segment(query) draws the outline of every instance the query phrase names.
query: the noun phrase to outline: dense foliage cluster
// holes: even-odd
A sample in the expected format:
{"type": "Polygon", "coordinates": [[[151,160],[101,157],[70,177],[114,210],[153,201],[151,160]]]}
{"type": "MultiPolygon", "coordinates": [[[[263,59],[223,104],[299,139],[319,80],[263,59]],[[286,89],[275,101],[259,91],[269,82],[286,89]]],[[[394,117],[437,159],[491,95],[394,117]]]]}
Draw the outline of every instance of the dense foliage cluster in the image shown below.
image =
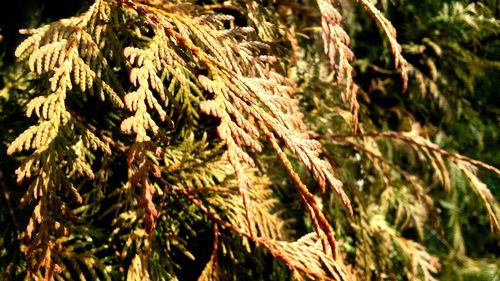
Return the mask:
{"type": "Polygon", "coordinates": [[[343,280],[496,280],[500,226],[499,206],[495,199],[500,180],[498,140],[500,117],[495,95],[500,72],[498,4],[423,0],[416,4],[406,0],[225,1],[99,0],[76,4],[80,10],[73,17],[26,21],[37,27],[21,30],[22,38],[11,61],[8,47],[2,54],[0,104],[0,262],[1,280],[343,280]]]}

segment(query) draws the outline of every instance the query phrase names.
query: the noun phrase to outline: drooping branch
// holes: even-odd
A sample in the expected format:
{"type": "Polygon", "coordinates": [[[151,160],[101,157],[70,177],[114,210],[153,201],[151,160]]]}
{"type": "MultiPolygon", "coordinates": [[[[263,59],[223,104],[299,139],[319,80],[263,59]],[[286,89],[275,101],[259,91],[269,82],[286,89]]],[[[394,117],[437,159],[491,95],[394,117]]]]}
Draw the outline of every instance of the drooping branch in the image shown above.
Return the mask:
{"type": "Polygon", "coordinates": [[[403,85],[402,89],[404,93],[408,86],[408,63],[402,54],[402,49],[396,38],[397,34],[396,30],[389,20],[382,14],[380,10],[376,8],[374,4],[368,0],[358,0],[363,7],[375,20],[385,34],[390,44],[393,55],[395,62],[395,67],[400,68],[403,85]]]}
{"type": "Polygon", "coordinates": [[[434,144],[427,142],[422,142],[415,138],[419,136],[409,135],[404,133],[392,131],[382,131],[384,132],[379,132],[356,134],[351,134],[333,135],[323,136],[316,134],[311,134],[311,137],[315,139],[332,139],[341,140],[351,138],[362,138],[366,137],[373,138],[390,138],[400,140],[422,148],[423,148],[450,158],[454,160],[464,161],[483,168],[498,174],[500,174],[500,169],[493,166],[484,162],[477,160],[471,158],[451,151],[439,148],[436,144],[434,144]]]}

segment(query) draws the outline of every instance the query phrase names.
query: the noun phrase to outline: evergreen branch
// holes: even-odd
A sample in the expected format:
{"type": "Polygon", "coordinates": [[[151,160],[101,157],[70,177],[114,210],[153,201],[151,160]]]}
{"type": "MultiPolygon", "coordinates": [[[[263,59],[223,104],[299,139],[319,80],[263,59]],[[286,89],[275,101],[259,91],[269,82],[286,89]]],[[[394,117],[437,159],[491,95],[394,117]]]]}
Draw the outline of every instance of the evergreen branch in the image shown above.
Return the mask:
{"type": "MultiPolygon", "coordinates": [[[[281,219],[279,215],[284,209],[277,204],[277,201],[273,197],[274,193],[269,187],[270,183],[268,179],[259,177],[252,182],[253,189],[248,190],[249,199],[252,203],[250,210],[254,222],[253,230],[257,235],[274,239],[282,239],[287,236],[285,229],[285,222],[281,219]]],[[[241,199],[241,197],[236,194],[234,186],[237,190],[237,181],[230,180],[226,180],[220,184],[229,187],[227,188],[216,186],[205,188],[196,193],[198,196],[204,194],[208,196],[207,201],[224,214],[227,218],[229,222],[235,225],[239,225],[244,231],[250,233],[250,229],[247,224],[247,211],[241,199]]],[[[255,177],[251,170],[245,171],[250,179],[255,177]]],[[[193,194],[196,192],[188,190],[193,194]]]]}
{"type": "Polygon", "coordinates": [[[495,232],[500,233],[500,211],[499,211],[494,198],[491,192],[487,187],[476,175],[476,171],[475,167],[469,162],[457,161],[456,163],[460,169],[466,176],[469,181],[472,188],[480,197],[485,207],[486,207],[492,231],[497,231],[495,232]]]}
{"type": "Polygon", "coordinates": [[[409,279],[416,279],[418,275],[422,275],[424,281],[436,281],[438,280],[431,275],[438,273],[440,266],[438,259],[429,254],[426,250],[422,245],[410,240],[400,237],[395,237],[395,242],[398,248],[409,258],[410,270],[406,269],[406,273],[409,279]]]}
{"type": "Polygon", "coordinates": [[[387,131],[385,132],[378,132],[358,134],[350,134],[336,135],[322,136],[315,134],[310,135],[312,138],[321,139],[336,139],[359,138],[369,137],[372,138],[391,138],[401,140],[412,144],[418,147],[421,147],[435,153],[440,154],[455,160],[467,162],[491,171],[497,174],[500,174],[500,170],[497,168],[481,161],[473,159],[463,155],[439,148],[437,145],[431,143],[423,142],[415,138],[419,136],[412,135],[398,132],[387,131]]]}
{"type": "MultiPolygon", "coordinates": [[[[319,208],[313,195],[309,192],[307,188],[302,182],[291,166],[291,164],[287,158],[285,154],[281,149],[272,134],[268,134],[269,138],[273,147],[277,152],[280,160],[283,164],[290,175],[295,185],[300,192],[301,196],[314,223],[315,228],[318,234],[322,232],[325,233],[328,242],[331,248],[331,253],[334,259],[337,255],[336,250],[336,245],[334,235],[332,229],[330,225],[323,214],[319,208]]],[[[323,245],[325,253],[327,248],[324,242],[323,245]]],[[[349,209],[351,216],[352,214],[352,209],[349,209]]],[[[348,206],[351,206],[349,202],[348,206]]]]}
{"type": "Polygon", "coordinates": [[[103,16],[98,12],[105,2],[97,1],[89,10],[78,17],[61,20],[38,29],[17,48],[16,56],[26,58],[30,70],[38,75],[47,74],[45,79],[50,86],[49,95],[33,98],[28,104],[26,110],[28,116],[35,112],[39,119],[39,123],[29,128],[15,139],[7,150],[8,155],[23,150],[36,149],[16,171],[18,182],[35,175],[21,201],[22,206],[35,198],[37,202],[26,229],[26,236],[28,243],[27,258],[34,261],[34,265],[30,266],[29,273],[34,277],[43,266],[45,280],[50,280],[62,268],[54,262],[54,251],[59,246],[53,235],[58,234],[64,236],[68,235],[68,227],[64,225],[64,220],[56,219],[53,214],[60,213],[62,218],[75,217],[58,193],[62,191],[71,196],[76,203],[82,204],[82,197],[70,179],[81,176],[93,179],[94,174],[87,158],[90,150],[100,149],[109,154],[109,148],[93,134],[75,122],[65,104],[67,96],[73,89],[73,76],[75,84],[80,86],[82,91],[89,90],[94,85],[99,88],[102,100],[106,91],[111,100],[120,105],[118,95],[107,83],[112,80],[106,73],[110,73],[109,67],[93,43],[88,24],[96,17],[103,16]],[[99,65],[101,71],[98,75],[80,56],[80,51],[94,66],[99,65]],[[80,49],[82,45],[86,45],[85,51],[80,49]]]}
{"type": "Polygon", "coordinates": [[[345,80],[345,91],[342,92],[342,97],[344,102],[349,101],[349,107],[353,115],[353,132],[357,132],[359,104],[356,97],[358,88],[353,79],[354,70],[350,63],[354,60],[354,54],[349,47],[350,43],[350,39],[348,35],[341,25],[342,17],[339,11],[334,6],[332,2],[336,0],[317,0],[321,15],[322,29],[322,35],[324,46],[324,53],[328,56],[330,65],[332,68],[336,70],[337,82],[339,84],[345,80]]]}
{"type": "Polygon", "coordinates": [[[440,174],[445,188],[449,185],[449,175],[440,158],[434,157],[430,154],[431,152],[438,155],[442,155],[451,159],[462,170],[469,180],[472,188],[480,197],[486,207],[492,230],[500,233],[499,213],[495,206],[495,200],[486,185],[479,180],[475,174],[474,166],[481,167],[496,173],[500,175],[500,170],[486,163],[455,153],[441,149],[435,144],[419,136],[412,131],[407,133],[395,132],[390,131],[388,132],[377,132],[361,134],[334,135],[328,136],[321,136],[317,135],[313,136],[322,139],[336,139],[345,140],[351,138],[377,138],[382,137],[387,138],[391,138],[403,141],[425,152],[431,160],[431,162],[435,169],[442,169],[440,174]],[[433,162],[438,160],[438,164],[433,162]]]}
{"type": "MultiPolygon", "coordinates": [[[[409,172],[405,170],[398,165],[387,159],[381,155],[354,142],[347,141],[346,144],[355,147],[353,148],[380,161],[385,165],[396,171],[401,174],[404,179],[414,187],[418,199],[423,201],[428,210],[430,211],[434,218],[438,218],[438,210],[433,205],[433,199],[427,194],[423,185],[418,175],[409,172]]],[[[437,229],[441,235],[444,235],[442,228],[438,220],[437,222],[437,229]]],[[[419,228],[419,234],[422,239],[423,237],[422,225],[419,228]]]]}
{"type": "Polygon", "coordinates": [[[358,0],[365,10],[372,16],[383,31],[389,41],[391,48],[395,61],[395,67],[401,69],[401,74],[403,82],[403,92],[407,90],[408,84],[408,76],[407,71],[408,63],[404,58],[402,54],[402,49],[396,39],[396,30],[387,18],[377,9],[373,3],[368,0],[358,0]]]}

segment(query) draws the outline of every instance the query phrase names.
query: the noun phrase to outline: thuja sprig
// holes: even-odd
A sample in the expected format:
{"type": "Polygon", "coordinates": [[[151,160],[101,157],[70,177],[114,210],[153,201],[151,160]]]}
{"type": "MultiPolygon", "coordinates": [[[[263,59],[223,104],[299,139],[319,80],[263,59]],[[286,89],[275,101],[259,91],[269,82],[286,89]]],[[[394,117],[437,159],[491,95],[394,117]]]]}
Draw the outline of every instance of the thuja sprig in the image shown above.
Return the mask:
{"type": "Polygon", "coordinates": [[[26,111],[28,117],[35,115],[38,119],[38,123],[30,127],[15,139],[7,150],[8,154],[25,150],[34,150],[16,171],[18,182],[31,178],[28,189],[21,201],[22,206],[35,200],[36,204],[26,230],[26,236],[29,242],[26,253],[30,261],[30,272],[36,275],[41,266],[45,271],[45,279],[49,281],[60,268],[53,260],[53,255],[59,246],[54,238],[58,235],[68,235],[68,220],[73,220],[74,216],[68,205],[62,198],[64,194],[68,195],[77,203],[82,204],[82,197],[73,182],[79,177],[94,178],[91,159],[92,151],[99,149],[110,155],[109,147],[72,116],[66,105],[67,96],[95,92],[103,99],[110,99],[117,107],[122,105],[120,95],[122,91],[106,60],[100,51],[96,34],[103,30],[95,29],[93,24],[102,24],[108,18],[109,6],[98,0],[89,10],[80,16],[59,21],[31,31],[32,35],[17,48],[16,55],[27,62],[30,71],[36,73],[41,80],[46,80],[48,87],[39,89],[42,94],[34,98],[28,103],[26,111]]]}

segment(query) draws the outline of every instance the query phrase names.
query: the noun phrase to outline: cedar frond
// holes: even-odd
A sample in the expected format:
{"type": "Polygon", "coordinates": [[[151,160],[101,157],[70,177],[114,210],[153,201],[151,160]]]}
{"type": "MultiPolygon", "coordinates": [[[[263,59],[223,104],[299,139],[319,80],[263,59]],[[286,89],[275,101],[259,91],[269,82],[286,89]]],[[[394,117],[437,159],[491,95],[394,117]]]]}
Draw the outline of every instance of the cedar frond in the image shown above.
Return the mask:
{"type": "Polygon", "coordinates": [[[499,233],[500,231],[500,211],[491,192],[483,182],[476,176],[477,167],[469,162],[463,161],[456,161],[454,162],[465,175],[469,181],[470,185],[475,193],[479,196],[485,207],[487,211],[490,222],[491,229],[499,233]]]}
{"type": "Polygon", "coordinates": [[[135,112],[134,116],[128,118],[123,121],[121,127],[124,132],[134,132],[136,135],[136,142],[147,141],[151,139],[147,135],[146,131],[150,129],[154,135],[158,134],[159,127],[148,112],[148,108],[154,109],[158,114],[161,121],[166,121],[169,126],[175,126],[160,102],[165,103],[166,96],[166,92],[162,81],[158,74],[166,63],[165,60],[169,60],[168,48],[165,46],[160,47],[163,43],[165,35],[162,31],[150,40],[152,41],[146,50],[142,50],[138,48],[128,47],[124,49],[124,54],[129,60],[132,65],[137,65],[130,72],[130,81],[133,86],[137,87],[137,90],[126,94],[124,98],[125,104],[130,111],[135,112]],[[160,99],[155,97],[152,90],[156,92],[160,99]]]}
{"type": "Polygon", "coordinates": [[[274,22],[271,20],[274,16],[271,9],[269,9],[263,5],[263,3],[248,0],[244,0],[245,7],[248,14],[249,19],[257,29],[257,33],[260,38],[265,42],[272,42],[277,40],[281,34],[283,36],[283,29],[279,22],[274,22]]]}
{"type": "Polygon", "coordinates": [[[220,273],[221,275],[220,270],[217,264],[216,259],[216,255],[212,254],[209,261],[208,261],[203,270],[201,274],[198,278],[197,280],[200,281],[217,281],[221,280],[220,273]]]}
{"type": "Polygon", "coordinates": [[[393,274],[396,269],[401,270],[398,266],[401,265],[408,280],[427,280],[432,281],[436,280],[432,274],[437,274],[440,264],[437,258],[428,253],[425,247],[418,243],[404,238],[391,225],[386,219],[387,214],[385,210],[379,206],[372,204],[365,210],[361,211],[360,221],[353,226],[357,238],[361,241],[368,241],[360,244],[356,251],[356,259],[358,263],[363,265],[364,271],[359,273],[364,278],[372,276],[372,274],[393,274]],[[369,269],[371,265],[376,265],[377,269],[376,273],[369,269]],[[398,264],[402,261],[394,258],[397,256],[403,258],[403,264],[398,264]]]}
{"type": "Polygon", "coordinates": [[[345,262],[341,256],[334,259],[330,256],[325,254],[322,250],[322,243],[315,233],[310,233],[305,235],[296,241],[292,242],[279,241],[270,239],[259,239],[258,243],[265,247],[269,252],[283,261],[293,272],[295,279],[300,280],[302,275],[308,276],[309,278],[317,280],[329,280],[352,281],[357,280],[356,276],[352,273],[350,268],[345,262]]]}
{"type": "Polygon", "coordinates": [[[353,81],[354,70],[351,64],[354,59],[354,54],[350,48],[350,40],[349,36],[343,28],[341,24],[342,22],[342,16],[339,11],[335,8],[333,0],[317,0],[321,15],[322,29],[322,35],[324,46],[324,53],[328,56],[330,65],[336,71],[337,81],[338,85],[345,81],[345,89],[342,93],[342,98],[345,102],[349,102],[349,107],[353,115],[353,131],[356,132],[358,124],[358,114],[359,106],[356,95],[358,86],[353,81]]]}
{"type": "Polygon", "coordinates": [[[65,101],[68,95],[74,93],[73,84],[79,86],[82,92],[95,88],[99,91],[101,99],[107,97],[118,106],[122,105],[119,96],[113,88],[120,89],[105,59],[100,53],[98,46],[89,33],[95,32],[92,26],[93,21],[103,21],[106,16],[103,2],[97,1],[87,12],[78,17],[61,20],[32,31],[32,35],[21,44],[16,51],[16,56],[26,59],[30,71],[40,76],[47,75],[48,95],[36,97],[28,103],[26,111],[29,117],[34,111],[39,119],[38,124],[30,127],[13,141],[7,150],[8,154],[24,150],[35,150],[16,171],[19,182],[27,178],[34,177],[21,201],[22,206],[28,203],[33,199],[37,201],[33,214],[29,221],[26,232],[29,248],[25,255],[36,261],[30,269],[31,274],[35,275],[42,266],[45,270],[44,279],[49,280],[60,266],[55,263],[53,255],[57,245],[51,233],[58,233],[62,236],[68,235],[68,229],[63,220],[54,218],[52,213],[61,213],[63,218],[75,217],[72,212],[60,197],[59,192],[63,191],[77,203],[82,204],[82,198],[70,179],[83,176],[93,179],[94,174],[90,165],[90,150],[100,149],[109,153],[109,148],[75,119],[66,107],[65,101]],[[88,65],[93,65],[97,73],[88,65]]]}
{"type": "Polygon", "coordinates": [[[180,187],[188,189],[197,189],[201,190],[215,186],[227,179],[230,175],[234,174],[234,170],[224,154],[224,150],[222,146],[211,148],[207,140],[207,136],[205,133],[201,139],[197,141],[192,133],[183,142],[178,145],[166,147],[162,159],[166,165],[161,169],[164,179],[180,187]]]}
{"type": "MultiPolygon", "coordinates": [[[[425,74],[420,70],[413,65],[409,64],[408,68],[408,72],[410,76],[414,76],[416,83],[418,83],[421,96],[424,97],[430,97],[437,100],[439,105],[445,113],[451,112],[450,103],[444,96],[442,92],[438,87],[438,83],[442,84],[447,83],[438,78],[438,74],[431,74],[431,76],[425,74]]],[[[434,62],[429,59],[427,64],[431,69],[435,68],[434,62]]]]}
{"type": "MultiPolygon", "coordinates": [[[[227,160],[227,156],[220,153],[219,148],[208,150],[203,140],[196,143],[191,139],[177,147],[166,150],[165,161],[170,164],[163,172],[165,180],[172,182],[179,188],[183,188],[191,194],[203,196],[209,205],[220,211],[233,224],[250,233],[247,221],[247,214],[242,198],[238,194],[238,180],[232,166],[227,160]],[[193,154],[198,156],[193,158],[193,154]]],[[[255,170],[245,166],[243,172],[247,178],[252,179],[252,189],[248,190],[248,198],[252,203],[249,210],[253,219],[253,228],[259,236],[274,238],[283,238],[287,236],[285,230],[285,222],[279,217],[280,209],[277,201],[273,196],[273,192],[270,188],[271,182],[265,177],[257,176],[255,170]]]]}
{"type": "Polygon", "coordinates": [[[408,84],[408,76],[407,71],[408,63],[404,58],[402,54],[402,49],[398,42],[396,38],[396,30],[391,23],[375,6],[373,3],[368,0],[358,0],[363,7],[375,20],[379,26],[385,34],[390,44],[393,55],[395,62],[395,67],[400,68],[401,72],[401,76],[403,81],[403,92],[406,91],[408,84]]]}
{"type": "Polygon", "coordinates": [[[126,189],[132,189],[137,185],[140,189],[140,204],[144,209],[145,212],[144,217],[144,223],[147,231],[150,232],[152,231],[159,215],[153,200],[153,198],[157,193],[156,189],[151,178],[157,178],[161,177],[161,173],[158,167],[157,163],[155,163],[154,158],[159,156],[157,150],[155,155],[150,142],[135,142],[129,150],[129,160],[128,158],[129,168],[128,175],[129,181],[125,184],[127,185],[126,189]]]}
{"type": "Polygon", "coordinates": [[[463,155],[442,149],[440,149],[437,145],[422,137],[417,134],[416,135],[416,131],[410,132],[398,132],[387,131],[383,132],[367,133],[362,134],[348,135],[343,135],[329,136],[330,138],[335,139],[339,139],[353,137],[372,137],[376,138],[380,137],[391,138],[397,139],[405,142],[412,143],[430,151],[430,152],[442,155],[453,159],[457,161],[462,161],[467,162],[480,167],[491,171],[495,173],[500,174],[500,170],[495,167],[481,161],[475,160],[463,155]]]}
{"type": "Polygon", "coordinates": [[[424,228],[429,212],[425,200],[428,198],[419,198],[413,194],[405,187],[396,188],[388,187],[382,194],[380,200],[383,207],[387,208],[386,212],[390,211],[389,209],[394,208],[394,226],[401,231],[411,227],[415,228],[421,241],[424,239],[424,228]]]}
{"type": "Polygon", "coordinates": [[[93,239],[88,236],[88,229],[84,229],[84,235],[78,234],[73,234],[68,237],[63,237],[58,240],[59,246],[54,250],[53,257],[57,264],[55,271],[55,279],[58,280],[71,279],[71,272],[75,272],[82,281],[91,280],[103,280],[110,281],[112,273],[109,268],[103,261],[96,257],[96,253],[103,250],[104,247],[99,247],[93,243],[93,239]],[[89,273],[86,276],[85,272],[89,273]]]}
{"type": "Polygon", "coordinates": [[[409,280],[421,281],[437,281],[438,279],[434,278],[433,274],[438,273],[440,266],[438,259],[428,253],[424,246],[416,242],[400,237],[395,237],[395,243],[397,247],[408,259],[409,266],[405,269],[407,276],[409,280]]]}
{"type": "Polygon", "coordinates": [[[72,82],[79,86],[82,94],[88,90],[92,93],[96,90],[103,101],[106,97],[117,106],[123,106],[121,99],[123,92],[121,86],[110,67],[106,59],[99,49],[99,41],[96,32],[100,32],[91,24],[100,23],[106,20],[108,16],[106,10],[110,7],[103,1],[98,1],[85,13],[80,16],[61,20],[31,31],[31,36],[21,43],[14,54],[22,60],[28,60],[29,69],[38,74],[54,72],[54,77],[50,79],[52,91],[55,91],[60,83],[64,82],[72,90],[72,82]]]}
{"type": "MultiPolygon", "coordinates": [[[[267,237],[274,239],[284,239],[287,235],[285,228],[285,221],[279,215],[280,211],[278,203],[276,199],[272,197],[273,192],[269,187],[270,183],[269,179],[262,177],[257,177],[252,184],[252,189],[248,190],[249,198],[252,202],[250,211],[253,219],[254,226],[252,226],[258,236],[267,237]]],[[[247,233],[251,233],[245,220],[247,215],[241,197],[236,195],[237,188],[237,180],[225,180],[221,187],[215,186],[201,190],[209,196],[207,199],[208,203],[221,210],[224,215],[230,223],[237,226],[247,233]]],[[[248,178],[255,178],[252,174],[252,170],[247,170],[248,178]]]]}

